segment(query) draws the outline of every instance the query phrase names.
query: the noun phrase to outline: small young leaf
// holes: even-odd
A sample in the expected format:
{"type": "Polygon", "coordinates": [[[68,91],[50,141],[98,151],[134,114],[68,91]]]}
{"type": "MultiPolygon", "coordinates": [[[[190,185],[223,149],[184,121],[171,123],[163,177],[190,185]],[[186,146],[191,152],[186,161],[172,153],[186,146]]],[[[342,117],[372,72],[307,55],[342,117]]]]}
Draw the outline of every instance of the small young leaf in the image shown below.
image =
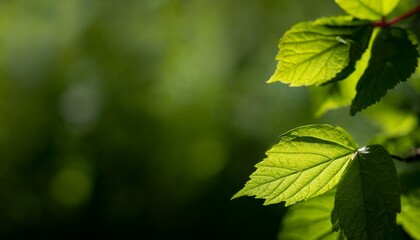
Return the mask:
{"type": "Polygon", "coordinates": [[[397,217],[397,222],[402,225],[403,229],[415,239],[420,239],[420,189],[417,189],[405,195],[402,195],[401,198],[402,211],[397,217]]]}
{"type": "Polygon", "coordinates": [[[380,145],[372,145],[357,150],[337,187],[334,207],[337,212],[339,225],[348,239],[385,239],[385,237],[393,233],[396,227],[396,213],[400,211],[401,206],[400,201],[400,188],[396,170],[391,157],[387,151],[380,145]]]}
{"type": "Polygon", "coordinates": [[[278,236],[278,240],[296,240],[327,239],[336,240],[340,239],[340,233],[334,232],[332,230],[332,225],[330,221],[330,217],[334,202],[334,197],[335,191],[330,191],[322,195],[304,202],[300,202],[290,207],[283,219],[282,226],[278,236]]]}
{"type": "Polygon", "coordinates": [[[261,162],[256,165],[257,169],[250,177],[244,188],[234,195],[233,198],[244,196],[254,196],[265,199],[265,204],[272,204],[286,201],[286,206],[294,203],[298,201],[305,200],[323,194],[335,186],[338,182],[351,156],[357,148],[357,146],[348,134],[341,128],[328,125],[309,125],[294,129],[281,136],[281,141],[267,152],[267,157],[261,162]]]}
{"type": "Polygon", "coordinates": [[[357,18],[362,19],[371,20],[376,21],[374,20],[379,20],[389,14],[398,4],[401,0],[336,0],[336,3],[345,11],[349,14],[357,18]]]}
{"type": "Polygon", "coordinates": [[[383,28],[377,36],[372,47],[371,56],[368,67],[359,81],[356,88],[357,93],[351,105],[350,114],[353,115],[371,105],[377,102],[385,95],[388,90],[393,88],[400,82],[406,81],[416,70],[419,54],[416,47],[412,43],[408,37],[407,32],[403,29],[397,27],[383,28]]]}
{"type": "Polygon", "coordinates": [[[372,26],[364,21],[353,20],[347,16],[342,17],[325,18],[319,19],[313,22],[304,22],[296,25],[284,35],[279,44],[279,52],[275,59],[279,61],[276,71],[268,81],[270,83],[278,81],[289,84],[292,86],[302,86],[319,85],[324,84],[330,81],[342,80],[354,71],[354,64],[361,56],[367,47],[372,30],[372,26]]]}

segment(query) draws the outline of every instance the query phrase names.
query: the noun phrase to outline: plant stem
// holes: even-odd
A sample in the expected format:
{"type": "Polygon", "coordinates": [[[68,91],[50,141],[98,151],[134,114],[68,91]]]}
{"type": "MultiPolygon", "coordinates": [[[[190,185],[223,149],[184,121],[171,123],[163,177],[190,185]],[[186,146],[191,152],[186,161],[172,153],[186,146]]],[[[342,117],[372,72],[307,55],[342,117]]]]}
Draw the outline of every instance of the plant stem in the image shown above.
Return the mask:
{"type": "Polygon", "coordinates": [[[406,12],[401,15],[394,18],[388,21],[384,18],[382,20],[375,22],[374,22],[371,24],[375,27],[387,27],[397,23],[400,21],[412,16],[419,12],[420,12],[420,5],[406,12]]]}
{"type": "Polygon", "coordinates": [[[404,158],[394,155],[391,155],[391,157],[399,161],[404,161],[404,158]]]}
{"type": "Polygon", "coordinates": [[[420,148],[415,148],[410,155],[404,158],[399,156],[393,155],[391,153],[391,157],[395,159],[396,160],[403,162],[413,162],[420,161],[420,148]]]}

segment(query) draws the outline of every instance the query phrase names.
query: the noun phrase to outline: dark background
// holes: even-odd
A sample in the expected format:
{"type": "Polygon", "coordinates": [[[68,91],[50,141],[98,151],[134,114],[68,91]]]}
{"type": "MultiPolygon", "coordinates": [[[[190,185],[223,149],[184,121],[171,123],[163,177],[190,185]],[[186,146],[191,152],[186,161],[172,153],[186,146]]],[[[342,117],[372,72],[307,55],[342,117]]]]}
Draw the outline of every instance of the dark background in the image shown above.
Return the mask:
{"type": "Polygon", "coordinates": [[[231,196],[243,187],[255,164],[264,158],[264,152],[278,140],[278,135],[292,128],[308,123],[328,123],[343,126],[363,145],[377,129],[360,116],[349,118],[348,108],[332,112],[319,119],[314,119],[307,89],[265,83],[274,71],[278,40],[287,29],[297,22],[343,13],[332,0],[249,0],[89,0],[0,0],[0,239],[28,238],[61,239],[275,239],[285,210],[281,205],[263,206],[261,200],[242,198],[230,201],[231,196]]]}

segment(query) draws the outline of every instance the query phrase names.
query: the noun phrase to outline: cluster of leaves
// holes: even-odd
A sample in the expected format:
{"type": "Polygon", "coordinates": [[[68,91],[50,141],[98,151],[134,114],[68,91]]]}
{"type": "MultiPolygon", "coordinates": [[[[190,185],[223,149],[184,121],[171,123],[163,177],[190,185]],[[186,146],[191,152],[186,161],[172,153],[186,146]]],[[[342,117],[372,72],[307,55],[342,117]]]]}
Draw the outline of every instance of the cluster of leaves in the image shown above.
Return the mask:
{"type": "Polygon", "coordinates": [[[314,86],[327,85],[321,94],[326,96],[323,102],[329,101],[328,97],[342,98],[344,85],[339,81],[357,79],[356,92],[351,104],[350,112],[352,116],[358,112],[377,102],[386,94],[388,90],[393,88],[400,82],[406,81],[416,69],[418,54],[416,47],[417,42],[414,37],[408,30],[394,26],[375,28],[370,20],[378,20],[385,16],[398,4],[399,0],[379,1],[369,1],[365,4],[360,1],[352,1],[340,0],[336,2],[352,16],[343,16],[324,18],[311,22],[304,22],[296,25],[284,35],[279,44],[279,52],[276,58],[279,62],[276,71],[268,82],[280,82],[290,84],[290,86],[314,86]],[[365,54],[365,60],[356,64],[365,54]]]}
{"type": "MultiPolygon", "coordinates": [[[[391,138],[383,138],[382,145],[376,144],[359,147],[347,132],[341,128],[325,124],[301,126],[282,134],[279,143],[268,150],[266,158],[256,165],[257,170],[253,173],[243,189],[232,197],[249,196],[265,199],[264,205],[285,202],[286,206],[292,205],[284,220],[279,237],[285,239],[402,239],[400,224],[411,237],[420,239],[420,186],[405,189],[405,185],[401,183],[391,154],[386,149],[391,138]]],[[[351,103],[349,114],[353,115],[376,103],[400,82],[406,81],[416,70],[418,63],[417,41],[414,34],[405,29],[386,22],[385,17],[399,4],[399,0],[335,0],[350,16],[323,18],[310,22],[299,23],[286,32],[279,44],[278,63],[277,70],[268,82],[281,82],[294,86],[322,86],[321,90],[315,89],[320,113],[330,108],[337,108],[351,103]]],[[[399,132],[410,132],[417,124],[417,117],[408,119],[403,115],[408,127],[398,129],[399,132]]],[[[372,114],[373,117],[382,118],[380,114],[372,114]]],[[[418,159],[419,151],[413,157],[418,159]]],[[[399,114],[391,111],[386,114],[399,114]]],[[[392,121],[384,124],[396,124],[392,121]]],[[[395,136],[391,131],[388,136],[395,136]]]]}
{"type": "MultiPolygon", "coordinates": [[[[372,145],[360,148],[343,129],[329,125],[310,125],[297,128],[282,135],[280,142],[267,152],[268,157],[256,165],[257,169],[251,176],[251,180],[247,182],[244,188],[236,194],[233,198],[245,195],[254,196],[265,199],[265,204],[272,204],[285,201],[287,206],[302,200],[315,199],[300,205],[304,209],[319,204],[318,201],[334,202],[334,224],[344,231],[345,236],[351,239],[380,239],[389,234],[385,231],[396,229],[396,215],[400,210],[400,187],[394,163],[389,153],[381,145],[372,145]]],[[[302,224],[314,229],[308,232],[314,234],[333,234],[330,221],[318,222],[319,216],[312,216],[316,219],[300,220],[292,216],[285,220],[296,224],[302,224]],[[326,224],[326,226],[318,227],[312,225],[311,221],[326,224]]],[[[287,230],[286,234],[301,234],[301,228],[295,228],[299,233],[287,230]]],[[[327,212],[331,215],[331,209],[320,209],[327,212]]],[[[294,225],[287,225],[287,229],[294,225]]]]}

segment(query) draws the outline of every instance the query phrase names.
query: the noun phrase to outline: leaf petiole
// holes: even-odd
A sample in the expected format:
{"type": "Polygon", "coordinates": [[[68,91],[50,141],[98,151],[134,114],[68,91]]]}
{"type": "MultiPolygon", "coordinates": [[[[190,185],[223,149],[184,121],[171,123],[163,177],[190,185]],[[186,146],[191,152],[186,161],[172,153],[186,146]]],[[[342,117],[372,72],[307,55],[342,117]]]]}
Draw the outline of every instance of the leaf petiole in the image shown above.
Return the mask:
{"type": "Polygon", "coordinates": [[[420,12],[420,5],[406,12],[401,15],[394,18],[388,21],[384,18],[382,20],[375,22],[372,23],[372,26],[377,27],[388,27],[393,25],[405,19],[414,15],[419,12],[420,12]]]}

